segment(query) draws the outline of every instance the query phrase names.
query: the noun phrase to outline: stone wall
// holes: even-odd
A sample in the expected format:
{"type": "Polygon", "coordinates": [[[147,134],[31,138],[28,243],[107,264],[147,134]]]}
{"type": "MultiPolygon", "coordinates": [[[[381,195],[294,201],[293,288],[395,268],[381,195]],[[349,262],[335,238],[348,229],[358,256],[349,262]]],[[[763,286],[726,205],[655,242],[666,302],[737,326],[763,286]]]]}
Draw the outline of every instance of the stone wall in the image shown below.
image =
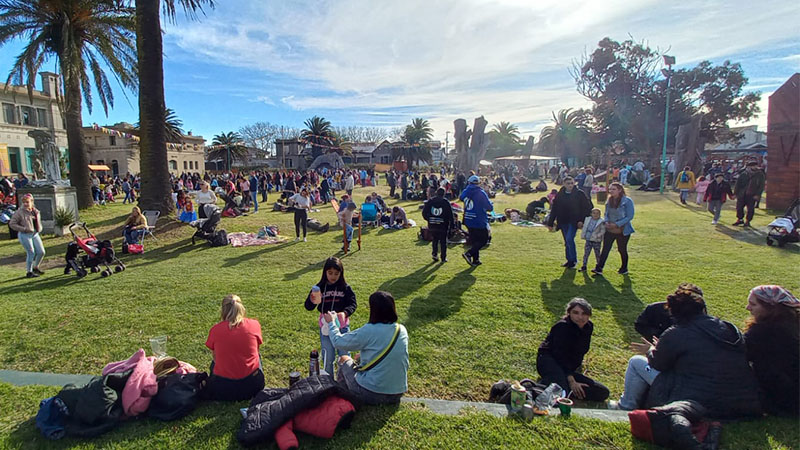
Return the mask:
{"type": "Polygon", "coordinates": [[[788,208],[792,201],[800,196],[800,73],[796,73],[769,97],[767,144],[768,148],[767,157],[767,170],[766,201],[767,208],[781,210],[788,208]]]}

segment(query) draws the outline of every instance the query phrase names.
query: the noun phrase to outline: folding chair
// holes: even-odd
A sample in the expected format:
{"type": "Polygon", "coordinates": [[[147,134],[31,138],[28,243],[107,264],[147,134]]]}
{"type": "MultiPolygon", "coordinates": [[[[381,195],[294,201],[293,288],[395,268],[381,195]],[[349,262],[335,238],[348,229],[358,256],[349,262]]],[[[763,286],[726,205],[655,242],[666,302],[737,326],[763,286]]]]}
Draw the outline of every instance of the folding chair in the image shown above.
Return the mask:
{"type": "Polygon", "coordinates": [[[160,216],[160,211],[156,210],[146,210],[141,213],[145,216],[147,224],[144,235],[142,237],[142,242],[144,242],[144,238],[149,235],[151,237],[157,242],[157,238],[154,236],[153,231],[160,216]]]}

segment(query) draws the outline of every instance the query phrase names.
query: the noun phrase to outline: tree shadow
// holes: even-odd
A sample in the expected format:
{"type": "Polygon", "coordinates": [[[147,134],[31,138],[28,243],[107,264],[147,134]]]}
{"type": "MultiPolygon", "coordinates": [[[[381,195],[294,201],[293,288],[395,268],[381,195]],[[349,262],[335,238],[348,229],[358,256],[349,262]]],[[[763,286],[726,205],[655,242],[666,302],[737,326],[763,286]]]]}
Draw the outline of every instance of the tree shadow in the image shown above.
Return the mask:
{"type": "Polygon", "coordinates": [[[296,280],[301,276],[307,273],[317,271],[319,272],[324,267],[325,261],[328,259],[327,258],[315,263],[309,264],[296,271],[284,274],[284,281],[296,280]]]}
{"type": "Polygon", "coordinates": [[[638,340],[638,334],[634,328],[634,322],[646,305],[633,290],[633,282],[629,275],[624,275],[622,283],[618,289],[602,276],[592,276],[582,271],[584,285],[579,285],[574,282],[578,272],[572,269],[565,269],[561,276],[551,281],[549,285],[545,280],[540,283],[542,300],[546,307],[554,317],[562,317],[565,313],[565,305],[574,297],[583,297],[590,303],[595,310],[611,310],[616,322],[623,331],[628,341],[638,340]]]}
{"type": "Polygon", "coordinates": [[[409,331],[422,327],[428,324],[442,320],[460,311],[463,303],[462,298],[463,294],[477,281],[472,273],[476,267],[470,267],[455,275],[451,280],[434,288],[427,297],[416,297],[411,303],[407,312],[407,318],[404,324],[409,331]]]}
{"type": "Polygon", "coordinates": [[[287,241],[287,242],[276,244],[268,244],[263,246],[258,250],[245,253],[235,257],[230,257],[225,259],[221,267],[232,267],[259,257],[267,253],[286,248],[298,244],[300,241],[287,241]]]}
{"type": "Polygon", "coordinates": [[[78,278],[73,271],[68,275],[63,274],[63,266],[60,268],[52,269],[52,271],[57,271],[58,275],[52,276],[47,275],[40,277],[31,279],[31,281],[15,286],[3,289],[3,293],[8,295],[25,292],[50,291],[48,290],[61,288],[78,283],[88,283],[105,278],[98,273],[93,273],[89,272],[84,278],[78,278]]]}
{"type": "Polygon", "coordinates": [[[404,276],[388,280],[381,285],[377,290],[390,292],[397,301],[413,293],[423,285],[432,281],[435,277],[434,273],[438,266],[432,261],[415,271],[404,276]]]}

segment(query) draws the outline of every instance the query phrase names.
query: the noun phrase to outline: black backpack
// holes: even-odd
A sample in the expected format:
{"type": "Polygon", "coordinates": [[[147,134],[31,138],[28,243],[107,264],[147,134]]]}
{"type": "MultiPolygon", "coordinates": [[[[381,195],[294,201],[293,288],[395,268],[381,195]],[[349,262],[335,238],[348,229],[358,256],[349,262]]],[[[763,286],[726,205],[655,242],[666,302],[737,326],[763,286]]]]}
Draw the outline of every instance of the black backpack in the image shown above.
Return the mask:
{"type": "Polygon", "coordinates": [[[211,246],[214,247],[226,246],[229,244],[226,230],[217,230],[210,241],[211,246]]]}
{"type": "Polygon", "coordinates": [[[199,399],[199,393],[203,388],[208,377],[204,371],[199,373],[181,374],[174,373],[158,379],[158,392],[152,399],[148,411],[148,416],[164,421],[176,420],[185,416],[195,409],[199,399]]]}

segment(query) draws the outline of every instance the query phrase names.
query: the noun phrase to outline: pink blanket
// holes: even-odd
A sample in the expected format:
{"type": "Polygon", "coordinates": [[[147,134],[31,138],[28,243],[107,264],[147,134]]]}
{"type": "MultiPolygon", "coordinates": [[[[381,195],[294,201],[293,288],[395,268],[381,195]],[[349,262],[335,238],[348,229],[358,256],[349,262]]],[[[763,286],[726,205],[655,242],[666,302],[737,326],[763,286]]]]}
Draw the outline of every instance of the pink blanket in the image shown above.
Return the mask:
{"type": "MultiPolygon", "coordinates": [[[[133,371],[127,381],[122,393],[122,404],[125,415],[132,417],[141,414],[148,409],[151,398],[156,395],[158,389],[157,378],[154,372],[154,365],[155,357],[146,357],[144,349],[140,349],[128,359],[110,363],[105,366],[102,372],[103,376],[112,373],[124,372],[132,369],[133,371]]],[[[189,364],[181,362],[175,373],[183,374],[196,372],[195,368],[189,364]]]]}
{"type": "Polygon", "coordinates": [[[277,244],[285,241],[285,239],[281,237],[271,238],[258,238],[257,234],[253,233],[237,232],[227,234],[230,243],[234,247],[253,246],[257,246],[271,244],[277,244]]]}

